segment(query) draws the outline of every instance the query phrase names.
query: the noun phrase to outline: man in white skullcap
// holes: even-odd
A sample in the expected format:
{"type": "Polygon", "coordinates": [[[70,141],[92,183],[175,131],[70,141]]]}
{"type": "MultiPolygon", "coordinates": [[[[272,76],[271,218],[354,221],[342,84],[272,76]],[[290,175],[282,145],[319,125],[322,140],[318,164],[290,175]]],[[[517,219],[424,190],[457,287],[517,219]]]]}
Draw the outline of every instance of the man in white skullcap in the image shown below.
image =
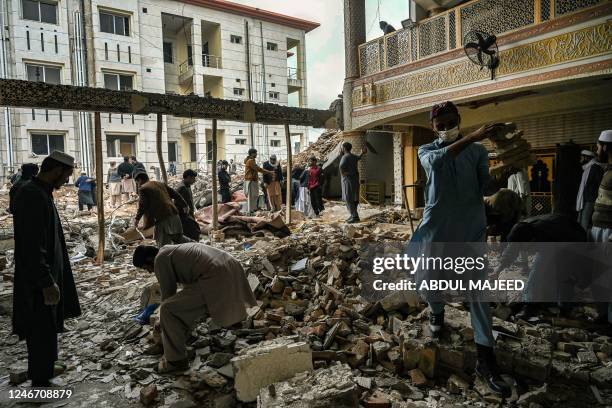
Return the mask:
{"type": "Polygon", "coordinates": [[[605,130],[600,135],[597,146],[597,154],[599,162],[605,164],[605,173],[600,184],[596,200],[595,201],[592,222],[593,226],[590,232],[590,237],[592,241],[599,242],[608,242],[612,240],[612,130],[605,130]]]}
{"type": "Polygon", "coordinates": [[[592,224],[592,218],[595,200],[597,197],[598,190],[603,176],[606,164],[598,161],[595,153],[589,150],[583,150],[581,153],[581,163],[583,166],[583,171],[576,202],[576,210],[578,213],[578,221],[583,228],[588,231],[592,224]]]}

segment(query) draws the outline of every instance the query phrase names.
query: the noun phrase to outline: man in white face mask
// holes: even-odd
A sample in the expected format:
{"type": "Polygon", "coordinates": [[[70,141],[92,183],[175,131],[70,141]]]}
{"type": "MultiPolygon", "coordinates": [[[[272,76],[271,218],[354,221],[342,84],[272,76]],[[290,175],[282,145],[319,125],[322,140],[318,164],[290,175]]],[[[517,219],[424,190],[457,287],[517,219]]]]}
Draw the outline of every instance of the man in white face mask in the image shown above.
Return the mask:
{"type": "MultiPolygon", "coordinates": [[[[461,135],[460,127],[461,119],[456,106],[451,102],[446,102],[433,107],[430,118],[432,127],[439,138],[431,143],[420,147],[418,151],[419,159],[427,175],[426,192],[426,202],[422,221],[411,240],[411,244],[433,247],[430,243],[486,242],[486,219],[483,195],[489,179],[488,152],[479,142],[486,138],[494,135],[500,125],[486,125],[468,135],[461,135]]],[[[505,397],[510,396],[510,388],[500,377],[493,348],[495,343],[492,332],[492,319],[488,302],[470,302],[471,323],[475,333],[475,341],[477,348],[477,373],[486,383],[492,391],[505,397]]],[[[428,298],[430,309],[430,329],[434,336],[440,335],[444,322],[444,303],[433,298],[428,298]]]]}

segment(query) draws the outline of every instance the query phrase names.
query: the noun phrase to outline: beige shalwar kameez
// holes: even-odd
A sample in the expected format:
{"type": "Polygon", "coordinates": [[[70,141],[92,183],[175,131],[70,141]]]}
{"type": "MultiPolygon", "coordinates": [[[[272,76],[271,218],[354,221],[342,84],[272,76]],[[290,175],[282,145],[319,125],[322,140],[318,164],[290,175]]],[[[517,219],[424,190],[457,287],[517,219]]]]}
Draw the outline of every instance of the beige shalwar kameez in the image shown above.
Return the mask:
{"type": "Polygon", "coordinates": [[[227,252],[199,243],[188,243],[177,245],[168,245],[160,249],[155,261],[155,274],[160,285],[162,300],[160,311],[160,318],[165,361],[176,362],[186,358],[186,340],[196,321],[208,312],[216,324],[227,327],[242,321],[246,318],[246,307],[256,306],[256,302],[241,264],[227,252]],[[177,293],[177,286],[180,282],[185,288],[177,293]]]}

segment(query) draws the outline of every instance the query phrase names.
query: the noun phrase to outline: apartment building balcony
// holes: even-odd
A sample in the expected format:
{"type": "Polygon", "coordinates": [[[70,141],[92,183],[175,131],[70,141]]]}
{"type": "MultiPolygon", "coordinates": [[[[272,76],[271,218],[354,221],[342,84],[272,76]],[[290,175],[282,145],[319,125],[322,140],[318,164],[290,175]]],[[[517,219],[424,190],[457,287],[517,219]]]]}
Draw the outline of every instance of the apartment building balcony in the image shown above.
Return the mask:
{"type": "Polygon", "coordinates": [[[304,86],[299,70],[297,68],[289,67],[287,69],[287,82],[289,89],[289,93],[297,91],[304,86]]]}
{"type": "Polygon", "coordinates": [[[181,130],[181,134],[184,134],[195,133],[196,119],[190,118],[181,118],[180,120],[181,130]]]}
{"type": "Polygon", "coordinates": [[[422,112],[441,100],[470,101],[516,92],[536,92],[540,88],[567,83],[573,84],[604,77],[612,68],[612,22],[612,2],[604,0],[516,0],[511,2],[503,0],[473,0],[414,23],[408,21],[405,28],[357,46],[357,79],[352,82],[352,128],[370,127],[391,122],[399,117],[422,112]],[[494,73],[471,62],[464,51],[464,39],[473,29],[497,36],[499,64],[494,73]]]}
{"type": "Polygon", "coordinates": [[[193,58],[188,58],[188,59],[179,64],[178,75],[179,73],[179,83],[183,86],[187,86],[193,83],[194,68],[193,63],[193,58]]]}

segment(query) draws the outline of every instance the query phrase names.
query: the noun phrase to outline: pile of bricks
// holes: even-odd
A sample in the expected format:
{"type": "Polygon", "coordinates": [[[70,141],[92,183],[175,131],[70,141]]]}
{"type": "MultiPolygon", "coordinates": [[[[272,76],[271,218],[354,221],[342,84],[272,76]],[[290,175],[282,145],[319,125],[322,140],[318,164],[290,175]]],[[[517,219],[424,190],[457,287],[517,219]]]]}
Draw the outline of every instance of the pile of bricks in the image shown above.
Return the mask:
{"type": "Polygon", "coordinates": [[[531,151],[531,146],[529,142],[523,138],[523,131],[518,129],[514,123],[508,123],[500,130],[495,137],[490,138],[496,154],[495,159],[497,161],[490,169],[491,175],[501,175],[513,168],[520,169],[533,165],[536,161],[536,157],[531,151]]]}

